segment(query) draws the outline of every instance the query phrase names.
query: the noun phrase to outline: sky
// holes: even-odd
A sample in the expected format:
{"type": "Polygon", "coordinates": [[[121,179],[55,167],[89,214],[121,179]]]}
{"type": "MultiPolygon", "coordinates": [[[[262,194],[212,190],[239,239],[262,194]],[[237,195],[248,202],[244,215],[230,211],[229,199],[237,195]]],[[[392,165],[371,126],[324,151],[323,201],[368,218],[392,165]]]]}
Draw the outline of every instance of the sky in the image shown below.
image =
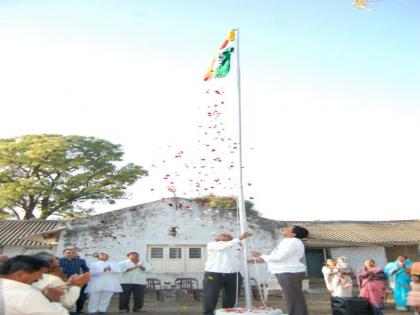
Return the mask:
{"type": "Polygon", "coordinates": [[[207,193],[230,195],[238,192],[237,135],[236,69],[225,79],[204,82],[203,77],[212,56],[231,28],[240,28],[240,50],[244,197],[254,202],[257,210],[265,217],[282,220],[395,220],[420,218],[420,88],[420,2],[415,0],[384,0],[370,3],[371,10],[357,10],[349,0],[297,0],[293,1],[241,0],[203,2],[190,0],[72,0],[0,0],[0,74],[1,138],[47,133],[98,137],[122,145],[126,163],[133,162],[148,170],[150,175],[129,188],[129,198],[112,205],[96,204],[96,212],[102,212],[170,197],[168,186],[174,186],[179,197],[193,197],[207,193]]]}

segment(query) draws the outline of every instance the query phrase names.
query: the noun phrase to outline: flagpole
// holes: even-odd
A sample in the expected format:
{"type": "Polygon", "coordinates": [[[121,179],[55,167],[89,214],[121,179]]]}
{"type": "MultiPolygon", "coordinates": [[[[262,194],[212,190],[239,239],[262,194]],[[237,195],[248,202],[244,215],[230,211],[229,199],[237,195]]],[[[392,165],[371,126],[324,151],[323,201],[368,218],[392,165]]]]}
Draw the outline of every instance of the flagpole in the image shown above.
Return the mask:
{"type": "MultiPolygon", "coordinates": [[[[241,106],[241,87],[240,76],[239,33],[239,28],[235,28],[236,35],[236,39],[237,47],[236,45],[237,65],[237,89],[238,111],[238,122],[239,162],[239,197],[238,199],[239,217],[241,234],[247,231],[246,215],[245,208],[245,203],[243,189],[243,181],[242,150],[242,132],[241,113],[242,115],[241,106]]],[[[243,250],[244,278],[245,300],[246,308],[250,309],[252,306],[252,299],[250,287],[250,281],[247,261],[248,261],[247,239],[242,242],[243,246],[243,250]]]]}

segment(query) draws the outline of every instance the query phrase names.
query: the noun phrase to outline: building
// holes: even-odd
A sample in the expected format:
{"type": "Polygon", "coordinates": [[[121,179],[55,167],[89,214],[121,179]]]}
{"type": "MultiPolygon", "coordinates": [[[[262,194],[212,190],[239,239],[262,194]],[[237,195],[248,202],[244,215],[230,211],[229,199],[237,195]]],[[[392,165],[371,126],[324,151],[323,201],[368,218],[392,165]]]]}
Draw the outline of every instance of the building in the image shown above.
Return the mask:
{"type": "Polygon", "coordinates": [[[361,266],[364,259],[370,258],[375,260],[378,265],[383,266],[388,262],[394,260],[400,255],[409,257],[412,260],[420,260],[420,220],[403,220],[401,221],[323,221],[301,222],[287,222],[290,224],[298,224],[305,227],[311,231],[311,236],[306,241],[306,257],[308,269],[308,273],[313,276],[321,276],[320,269],[325,258],[345,256],[349,258],[350,265],[354,267],[361,266]]]}
{"type": "MultiPolygon", "coordinates": [[[[94,261],[94,254],[100,251],[107,252],[114,261],[124,260],[127,252],[137,251],[154,266],[150,277],[160,278],[164,282],[169,282],[178,277],[194,277],[201,280],[206,259],[206,244],[223,231],[236,235],[238,223],[236,212],[224,209],[213,209],[186,199],[176,199],[171,198],[100,214],[78,220],[62,222],[64,227],[57,245],[58,253],[65,248],[72,247],[79,249],[89,262],[94,261]]],[[[393,260],[399,255],[409,256],[412,260],[419,260],[420,228],[420,220],[374,222],[338,221],[305,221],[293,222],[277,221],[257,216],[251,216],[248,220],[249,229],[254,233],[250,247],[263,252],[270,252],[281,239],[279,228],[289,225],[298,224],[306,227],[311,231],[310,236],[306,241],[306,257],[309,277],[319,277],[322,264],[326,257],[348,256],[353,267],[360,266],[365,258],[375,259],[379,265],[383,265],[388,261],[393,260]]],[[[253,266],[250,271],[252,276],[262,279],[269,277],[265,265],[253,266]]]]}
{"type": "Polygon", "coordinates": [[[4,219],[0,221],[0,254],[11,256],[39,250],[46,250],[55,251],[60,233],[64,228],[61,226],[61,222],[56,220],[42,220],[38,219],[28,220],[10,220],[4,219]]]}
{"type": "MultiPolygon", "coordinates": [[[[103,251],[109,254],[112,260],[117,261],[125,259],[128,252],[133,251],[138,251],[142,259],[146,258],[153,266],[153,271],[150,276],[170,282],[177,277],[189,277],[202,278],[206,256],[206,244],[214,239],[215,235],[225,232],[236,234],[237,221],[235,212],[221,209],[214,209],[183,199],[164,199],[158,201],[92,216],[74,221],[65,222],[66,229],[62,232],[58,245],[59,252],[68,247],[74,247],[80,250],[81,254],[90,262],[95,260],[94,256],[98,251],[103,251]]],[[[262,245],[268,251],[278,239],[278,235],[271,228],[259,229],[256,223],[251,222],[250,227],[257,231],[253,243],[258,244],[260,249],[262,245]]]]}
{"type": "MultiPolygon", "coordinates": [[[[239,223],[235,210],[213,209],[189,200],[168,198],[136,206],[99,214],[73,221],[43,220],[0,220],[0,254],[11,256],[37,250],[51,250],[60,256],[64,248],[77,248],[89,263],[95,261],[95,253],[102,251],[107,252],[113,261],[124,260],[129,251],[138,251],[142,259],[146,259],[154,266],[150,276],[169,283],[178,277],[194,277],[201,280],[206,259],[206,244],[214,239],[215,235],[226,232],[236,235],[239,223]]],[[[253,215],[248,218],[249,229],[255,234],[248,247],[265,253],[270,252],[281,239],[279,228],[296,224],[309,228],[310,236],[305,242],[306,248],[306,260],[309,277],[321,277],[321,267],[326,257],[348,256],[352,267],[359,267],[366,258],[373,258],[380,266],[400,255],[408,256],[413,260],[420,260],[419,246],[420,242],[420,220],[372,222],[348,221],[298,221],[294,222],[278,221],[253,215]]],[[[252,277],[263,279],[270,276],[265,265],[251,265],[250,271],[252,277]]]]}

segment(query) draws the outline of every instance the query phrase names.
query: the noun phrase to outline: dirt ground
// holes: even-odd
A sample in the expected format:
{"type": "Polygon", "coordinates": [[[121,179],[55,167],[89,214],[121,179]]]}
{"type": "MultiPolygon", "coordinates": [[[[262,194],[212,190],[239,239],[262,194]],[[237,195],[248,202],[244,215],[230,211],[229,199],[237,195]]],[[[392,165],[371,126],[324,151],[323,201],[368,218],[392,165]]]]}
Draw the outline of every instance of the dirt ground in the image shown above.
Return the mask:
{"type": "MultiPolygon", "coordinates": [[[[178,294],[176,301],[171,302],[167,301],[157,301],[156,297],[150,292],[145,297],[144,313],[124,313],[134,315],[134,314],[167,315],[176,315],[180,314],[185,315],[201,315],[202,306],[200,301],[194,301],[193,296],[182,293],[178,294]]],[[[326,292],[321,292],[317,293],[305,293],[310,315],[331,315],[330,300],[329,302],[330,295],[326,292]]],[[[286,313],[286,307],[283,299],[279,294],[269,296],[269,301],[267,305],[271,307],[276,307],[281,309],[286,313]]],[[[394,304],[392,298],[389,298],[384,311],[384,315],[410,315],[414,312],[399,312],[395,311],[394,304]]],[[[118,304],[117,297],[114,296],[108,312],[107,314],[112,315],[120,314],[118,311],[118,304]]],[[[262,306],[258,299],[252,302],[254,306],[262,306]]],[[[243,297],[241,297],[239,301],[240,306],[244,305],[243,297]]]]}

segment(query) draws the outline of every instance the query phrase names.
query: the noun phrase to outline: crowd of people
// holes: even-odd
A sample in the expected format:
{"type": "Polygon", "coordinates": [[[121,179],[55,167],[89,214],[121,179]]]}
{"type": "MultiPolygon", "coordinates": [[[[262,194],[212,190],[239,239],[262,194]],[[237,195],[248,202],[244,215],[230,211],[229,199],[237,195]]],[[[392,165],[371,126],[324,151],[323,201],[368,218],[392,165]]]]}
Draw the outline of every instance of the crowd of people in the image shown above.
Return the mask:
{"type": "Polygon", "coordinates": [[[29,255],[19,255],[9,258],[3,257],[0,268],[0,314],[15,315],[37,314],[50,315],[57,315],[78,314],[82,312],[84,304],[88,297],[87,313],[96,314],[106,313],[113,293],[119,293],[119,306],[120,312],[129,312],[129,304],[131,295],[133,295],[133,313],[142,311],[146,281],[146,273],[151,270],[151,265],[146,261],[141,261],[138,252],[131,252],[127,254],[127,259],[120,262],[111,261],[108,254],[101,252],[96,255],[97,261],[87,265],[85,260],[79,257],[75,249],[66,249],[63,253],[63,257],[59,258],[48,252],[40,252],[29,255]]]}
{"type": "MultiPolygon", "coordinates": [[[[63,257],[59,258],[48,252],[40,252],[29,255],[19,255],[9,258],[0,255],[0,314],[13,315],[29,315],[33,314],[58,315],[76,314],[81,313],[86,300],[88,313],[95,314],[106,313],[114,292],[119,294],[119,312],[129,312],[130,298],[133,294],[133,313],[142,311],[147,280],[146,275],[152,268],[148,262],[140,259],[138,252],[129,252],[125,261],[113,262],[107,253],[101,252],[96,255],[97,261],[87,265],[86,261],[79,256],[76,250],[70,248],[63,251],[63,257]]],[[[347,257],[329,258],[322,270],[327,288],[333,297],[344,298],[352,298],[356,282],[359,290],[358,295],[368,301],[375,315],[381,315],[384,307],[387,287],[392,289],[397,310],[406,310],[413,309],[417,315],[420,310],[420,262],[414,263],[400,255],[395,261],[388,263],[384,268],[378,267],[373,259],[366,259],[363,265],[354,270],[350,266],[347,257]]],[[[302,288],[302,281],[306,275],[306,266],[304,262],[305,249],[302,240],[308,236],[309,231],[299,226],[281,229],[282,239],[270,254],[263,254],[252,249],[248,263],[267,263],[269,272],[275,276],[282,289],[289,315],[305,315],[309,314],[302,288]]],[[[242,241],[252,236],[251,232],[246,232],[234,239],[230,234],[221,234],[213,241],[207,244],[207,255],[203,283],[203,315],[214,315],[220,292],[222,291],[223,308],[235,307],[240,291],[242,280],[238,260],[242,251],[242,241]]]]}
{"type": "Polygon", "coordinates": [[[364,261],[363,265],[353,271],[349,265],[347,257],[339,257],[335,259],[329,258],[322,269],[326,286],[333,297],[349,298],[353,296],[353,285],[352,278],[355,278],[359,292],[358,296],[367,299],[372,309],[374,315],[381,315],[385,305],[386,296],[388,287],[391,289],[395,303],[396,310],[401,311],[407,311],[411,308],[418,315],[420,310],[420,263],[412,263],[407,257],[399,256],[395,261],[388,263],[384,268],[378,267],[373,259],[368,259],[364,261]]]}
{"type": "MultiPolygon", "coordinates": [[[[0,266],[0,289],[2,293],[0,303],[0,314],[15,315],[27,315],[31,314],[56,315],[76,314],[81,312],[88,295],[88,312],[97,314],[106,313],[113,293],[119,292],[119,312],[129,312],[129,304],[130,294],[134,295],[134,305],[132,311],[137,312],[142,309],[146,284],[146,274],[152,267],[145,261],[141,261],[138,252],[127,253],[127,260],[118,263],[111,261],[107,253],[97,253],[97,261],[87,266],[86,261],[78,256],[75,249],[66,249],[60,259],[49,253],[45,252],[28,255],[19,255],[5,260],[0,266]]],[[[242,281],[238,259],[242,251],[241,241],[252,236],[251,232],[245,232],[236,239],[228,234],[220,234],[214,241],[207,244],[207,256],[203,284],[203,315],[213,315],[216,307],[220,291],[223,291],[223,308],[230,308],[236,305],[242,281]]],[[[308,315],[305,298],[302,292],[302,281],[305,276],[306,268],[302,261],[304,257],[304,246],[301,240],[309,234],[305,228],[295,226],[280,230],[283,238],[279,244],[270,254],[264,255],[256,251],[251,252],[253,257],[248,263],[267,263],[270,272],[275,275],[283,289],[290,315],[308,315]]]]}

